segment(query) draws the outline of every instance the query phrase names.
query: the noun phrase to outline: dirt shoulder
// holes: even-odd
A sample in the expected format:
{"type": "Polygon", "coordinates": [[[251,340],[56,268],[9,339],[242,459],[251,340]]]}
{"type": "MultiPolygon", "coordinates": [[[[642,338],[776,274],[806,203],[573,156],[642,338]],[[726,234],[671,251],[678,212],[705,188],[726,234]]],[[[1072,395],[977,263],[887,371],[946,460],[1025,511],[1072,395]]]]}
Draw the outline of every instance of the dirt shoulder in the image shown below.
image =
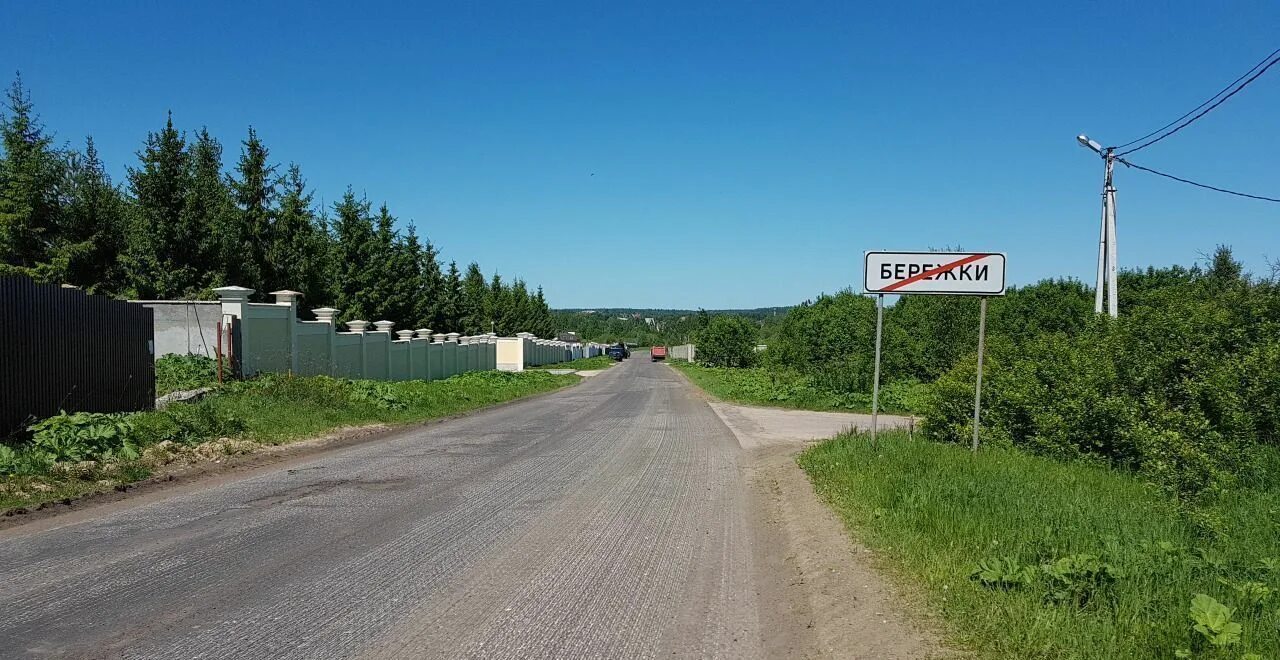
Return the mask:
{"type": "MultiPolygon", "coordinates": [[[[862,416],[763,409],[711,401],[711,407],[736,436],[744,450],[741,465],[748,491],[749,519],[756,538],[755,569],[760,580],[761,628],[768,632],[764,640],[767,657],[783,658],[845,658],[890,659],[956,657],[942,643],[936,627],[926,611],[909,604],[919,601],[891,583],[876,570],[874,555],[850,536],[839,517],[817,497],[805,473],[796,465],[796,456],[817,437],[830,436],[849,426],[861,427],[862,416]]],[[[889,425],[908,424],[908,418],[889,418],[889,425]]]]}
{"type": "Polygon", "coordinates": [[[762,611],[761,628],[769,633],[764,640],[768,658],[846,658],[891,659],[955,657],[943,645],[924,612],[908,610],[905,595],[875,570],[872,552],[856,543],[846,532],[839,518],[816,497],[805,473],[795,464],[796,446],[771,446],[749,450],[750,460],[743,468],[748,486],[751,522],[757,537],[756,567],[762,592],[760,602],[774,604],[762,611]]]}

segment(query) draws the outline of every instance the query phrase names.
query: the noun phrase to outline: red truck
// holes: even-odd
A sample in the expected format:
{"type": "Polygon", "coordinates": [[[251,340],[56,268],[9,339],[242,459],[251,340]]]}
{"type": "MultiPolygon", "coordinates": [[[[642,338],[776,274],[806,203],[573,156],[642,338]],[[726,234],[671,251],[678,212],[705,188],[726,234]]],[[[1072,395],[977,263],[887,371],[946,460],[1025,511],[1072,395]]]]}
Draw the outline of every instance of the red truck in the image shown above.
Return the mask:
{"type": "Polygon", "coordinates": [[[667,356],[667,347],[663,346],[653,346],[651,349],[651,361],[657,361],[664,360],[667,356]]]}

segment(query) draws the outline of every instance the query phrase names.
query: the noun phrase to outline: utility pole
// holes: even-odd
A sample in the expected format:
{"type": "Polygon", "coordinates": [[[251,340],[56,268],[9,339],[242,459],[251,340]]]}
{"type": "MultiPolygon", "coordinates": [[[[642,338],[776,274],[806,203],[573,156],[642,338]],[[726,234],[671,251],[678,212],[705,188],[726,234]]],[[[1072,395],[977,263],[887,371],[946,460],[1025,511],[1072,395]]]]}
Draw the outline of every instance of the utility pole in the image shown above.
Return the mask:
{"type": "Polygon", "coordinates": [[[1113,148],[1106,148],[1082,134],[1076,138],[1080,145],[1099,154],[1104,161],[1104,183],[1102,195],[1103,200],[1095,294],[1095,312],[1099,314],[1103,313],[1104,290],[1106,293],[1106,310],[1113,319],[1118,316],[1117,254],[1116,235],[1115,188],[1113,184],[1113,175],[1114,165],[1117,159],[1113,148]]]}

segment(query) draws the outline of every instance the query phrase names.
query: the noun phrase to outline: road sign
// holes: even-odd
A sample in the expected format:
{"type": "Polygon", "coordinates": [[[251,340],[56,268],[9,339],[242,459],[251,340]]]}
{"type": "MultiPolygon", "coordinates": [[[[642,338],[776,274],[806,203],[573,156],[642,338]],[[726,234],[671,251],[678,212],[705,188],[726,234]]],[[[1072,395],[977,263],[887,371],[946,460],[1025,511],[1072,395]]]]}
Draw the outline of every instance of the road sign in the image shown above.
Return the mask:
{"type": "Polygon", "coordinates": [[[885,252],[867,251],[864,257],[864,288],[867,293],[880,294],[917,294],[999,296],[1004,295],[1006,254],[1001,253],[901,252],[885,252]]]}

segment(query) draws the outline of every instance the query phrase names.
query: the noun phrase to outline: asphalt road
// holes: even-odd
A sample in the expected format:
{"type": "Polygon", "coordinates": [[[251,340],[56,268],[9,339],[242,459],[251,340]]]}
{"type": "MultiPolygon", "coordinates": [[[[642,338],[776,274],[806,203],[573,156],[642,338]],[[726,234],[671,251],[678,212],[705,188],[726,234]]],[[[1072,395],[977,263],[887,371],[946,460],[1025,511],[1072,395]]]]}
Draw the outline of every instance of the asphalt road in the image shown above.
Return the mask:
{"type": "Polygon", "coordinates": [[[0,534],[0,657],[263,658],[322,658],[755,657],[763,654],[759,596],[738,443],[709,407],[671,369],[638,358],[628,361],[567,391],[402,433],[281,467],[32,533],[17,527],[0,534]]]}

